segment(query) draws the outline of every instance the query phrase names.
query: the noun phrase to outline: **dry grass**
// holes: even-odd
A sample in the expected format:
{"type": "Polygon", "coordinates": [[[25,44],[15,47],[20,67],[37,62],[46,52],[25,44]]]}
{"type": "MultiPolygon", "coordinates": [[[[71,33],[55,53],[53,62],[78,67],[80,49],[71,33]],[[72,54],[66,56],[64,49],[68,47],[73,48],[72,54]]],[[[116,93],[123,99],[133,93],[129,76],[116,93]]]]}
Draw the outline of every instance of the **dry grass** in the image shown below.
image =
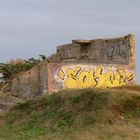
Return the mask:
{"type": "Polygon", "coordinates": [[[112,89],[91,89],[75,90],[61,91],[43,98],[38,99],[29,101],[25,103],[20,103],[15,106],[12,110],[5,114],[0,114],[0,138],[7,140],[70,140],[140,140],[140,101],[139,86],[135,87],[124,87],[112,89]]]}
{"type": "Polygon", "coordinates": [[[53,135],[47,134],[38,138],[38,140],[139,140],[140,138],[140,133],[139,135],[140,129],[140,128],[129,125],[104,125],[103,123],[103,125],[91,126],[81,130],[69,133],[56,133],[53,135]]]}

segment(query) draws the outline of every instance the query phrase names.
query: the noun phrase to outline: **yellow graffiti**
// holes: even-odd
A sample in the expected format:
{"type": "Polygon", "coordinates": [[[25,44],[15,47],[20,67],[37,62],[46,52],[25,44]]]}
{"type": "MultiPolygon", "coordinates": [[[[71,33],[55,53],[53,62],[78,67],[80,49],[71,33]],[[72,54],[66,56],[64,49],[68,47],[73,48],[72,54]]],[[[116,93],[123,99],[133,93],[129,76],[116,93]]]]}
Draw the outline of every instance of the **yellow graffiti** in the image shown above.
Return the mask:
{"type": "Polygon", "coordinates": [[[133,73],[131,72],[127,74],[126,74],[125,70],[119,70],[118,72],[114,73],[113,71],[109,70],[108,72],[104,73],[103,74],[103,69],[100,65],[100,67],[97,67],[95,71],[95,69],[90,69],[89,71],[85,70],[81,70],[81,67],[76,67],[76,68],[74,71],[72,68],[68,68],[66,71],[66,76],[65,73],[64,74],[63,70],[60,70],[58,77],[63,80],[64,80],[65,86],[68,88],[82,88],[99,87],[113,87],[124,86],[128,83],[126,82],[129,81],[133,80],[133,73]]]}
{"type": "Polygon", "coordinates": [[[131,81],[133,78],[133,73],[131,71],[127,76],[128,81],[131,81]]]}
{"type": "Polygon", "coordinates": [[[61,70],[58,75],[59,78],[63,80],[64,80],[64,76],[65,76],[64,72],[61,70]]]}

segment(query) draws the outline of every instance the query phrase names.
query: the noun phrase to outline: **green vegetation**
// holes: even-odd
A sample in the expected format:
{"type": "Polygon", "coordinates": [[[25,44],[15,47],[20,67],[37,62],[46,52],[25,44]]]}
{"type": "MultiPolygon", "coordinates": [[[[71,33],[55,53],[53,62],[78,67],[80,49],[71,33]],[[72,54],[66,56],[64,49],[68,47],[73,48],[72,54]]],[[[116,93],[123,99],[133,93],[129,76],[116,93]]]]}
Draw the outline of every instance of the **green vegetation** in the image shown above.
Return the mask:
{"type": "Polygon", "coordinates": [[[140,133],[139,135],[140,127],[140,93],[139,95],[140,88],[138,88],[131,90],[121,88],[115,89],[93,89],[75,90],[61,91],[35,100],[31,100],[24,103],[19,103],[7,113],[0,115],[0,138],[3,140],[95,140],[132,140],[136,140],[140,139],[140,133]]]}
{"type": "Polygon", "coordinates": [[[13,60],[8,63],[0,63],[0,73],[2,76],[0,78],[1,81],[9,82],[11,78],[15,76],[17,74],[21,72],[23,72],[27,71],[33,67],[39,64],[41,61],[46,59],[47,58],[43,55],[39,55],[39,59],[31,58],[27,60],[20,60],[22,59],[13,60]]]}

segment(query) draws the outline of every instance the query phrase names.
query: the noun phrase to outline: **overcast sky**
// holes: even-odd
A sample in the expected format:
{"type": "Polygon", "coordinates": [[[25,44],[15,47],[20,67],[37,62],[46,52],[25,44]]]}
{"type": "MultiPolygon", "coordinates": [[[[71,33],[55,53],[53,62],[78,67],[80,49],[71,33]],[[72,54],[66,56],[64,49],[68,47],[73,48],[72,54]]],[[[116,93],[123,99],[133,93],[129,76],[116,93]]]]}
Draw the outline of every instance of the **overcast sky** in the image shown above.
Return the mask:
{"type": "Polygon", "coordinates": [[[36,57],[40,54],[49,55],[55,52],[56,46],[62,44],[66,43],[70,43],[72,39],[91,39],[112,37],[116,37],[125,35],[129,33],[134,33],[136,38],[137,58],[137,81],[140,85],[140,20],[140,0],[0,0],[0,62],[5,62],[13,58],[25,58],[36,57]]]}

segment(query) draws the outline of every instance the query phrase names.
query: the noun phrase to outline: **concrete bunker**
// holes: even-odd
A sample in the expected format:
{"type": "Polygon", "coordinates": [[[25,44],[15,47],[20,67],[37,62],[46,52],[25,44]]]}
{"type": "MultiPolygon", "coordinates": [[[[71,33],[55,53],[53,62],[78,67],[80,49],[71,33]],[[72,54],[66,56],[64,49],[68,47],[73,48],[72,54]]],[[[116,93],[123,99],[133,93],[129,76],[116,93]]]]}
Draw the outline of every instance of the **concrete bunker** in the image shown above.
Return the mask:
{"type": "Polygon", "coordinates": [[[135,44],[134,35],[130,34],[122,37],[110,39],[83,40],[72,40],[72,43],[63,45],[57,46],[57,50],[55,54],[51,55],[48,59],[42,62],[42,63],[28,71],[22,74],[19,74],[17,78],[13,79],[11,88],[12,92],[20,94],[25,98],[31,98],[35,96],[41,95],[47,92],[51,92],[63,89],[78,88],[106,87],[108,88],[113,87],[129,85],[135,84],[136,78],[136,71],[135,73],[136,67],[135,44]]]}

